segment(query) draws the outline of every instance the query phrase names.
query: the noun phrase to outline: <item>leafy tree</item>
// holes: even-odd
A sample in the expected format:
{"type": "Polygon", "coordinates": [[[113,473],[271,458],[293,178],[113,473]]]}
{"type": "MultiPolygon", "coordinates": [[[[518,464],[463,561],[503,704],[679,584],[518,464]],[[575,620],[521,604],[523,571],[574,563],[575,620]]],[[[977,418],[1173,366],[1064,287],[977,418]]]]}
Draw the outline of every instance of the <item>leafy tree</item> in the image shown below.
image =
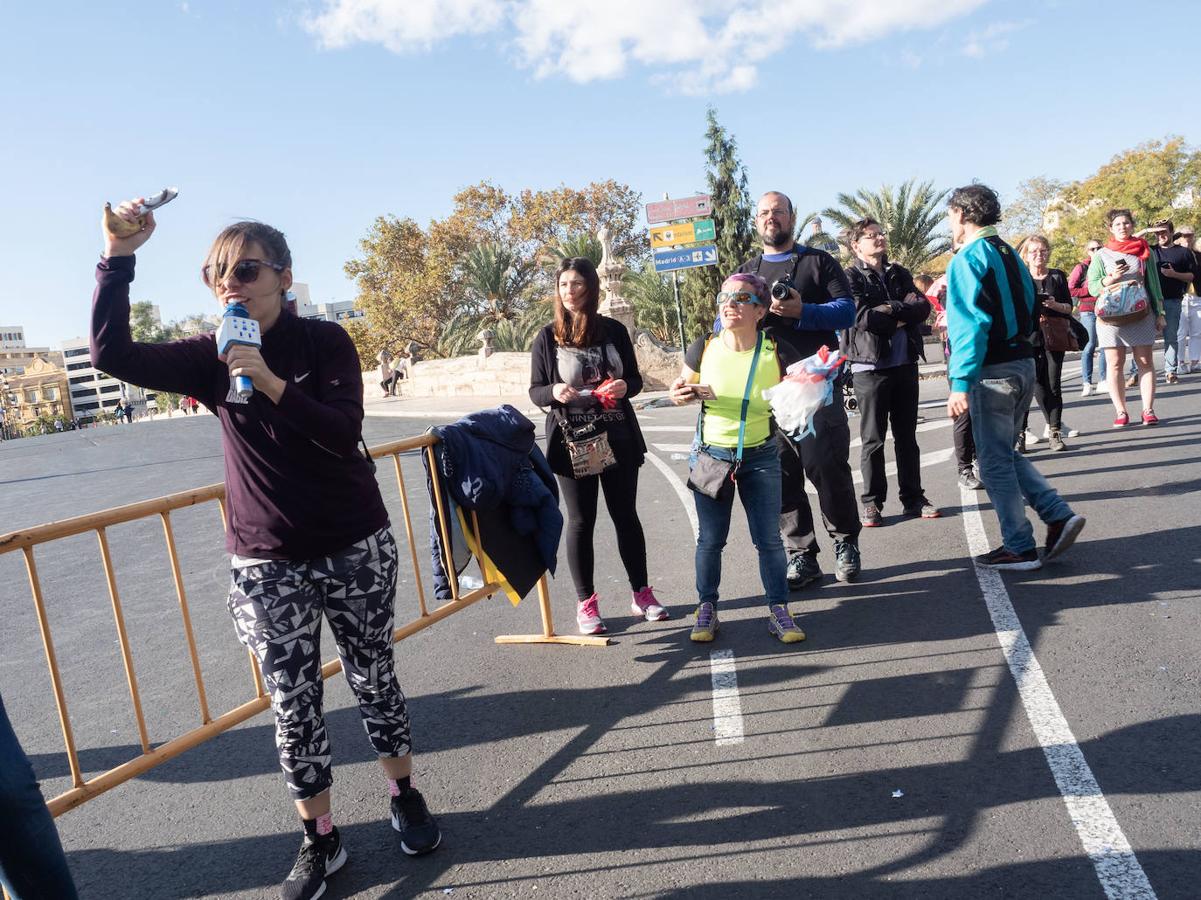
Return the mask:
{"type": "Polygon", "coordinates": [[[1172,137],[1162,141],[1148,142],[1119,154],[1089,177],[1069,185],[1064,192],[1064,202],[1059,211],[1058,226],[1049,233],[1052,244],[1052,265],[1068,270],[1083,256],[1083,247],[1088,239],[1105,239],[1108,235],[1103,216],[1111,208],[1130,208],[1135,217],[1138,230],[1161,218],[1169,218],[1178,223],[1201,224],[1201,152],[1186,145],[1182,138],[1172,137]]]}
{"type": "Polygon", "coordinates": [[[877,193],[861,188],[853,195],[841,193],[837,195],[838,208],[826,208],[823,213],[845,231],[857,220],[868,217],[879,221],[888,236],[889,258],[915,272],[921,271],[927,263],[949,250],[950,243],[948,235],[937,233],[946,215],[940,206],[947,192],[935,190],[931,181],[916,184],[914,179],[909,179],[895,191],[886,184],[877,193]]]}
{"type": "Polygon", "coordinates": [[[710,196],[716,230],[718,265],[688,269],[681,283],[681,298],[685,314],[685,333],[688,340],[697,338],[711,329],[715,314],[714,299],[726,274],[732,272],[752,254],[755,235],[753,224],[754,211],[749,193],[746,169],[738,157],[736,141],[717,120],[715,108],[709,107],[706,116],[706,172],[707,192],[710,196]]]}
{"type": "Polygon", "coordinates": [[[346,263],[344,271],[358,283],[358,304],[367,314],[367,327],[389,343],[400,344],[413,340],[428,348],[448,347],[455,342],[440,340],[443,330],[462,312],[459,322],[490,309],[494,322],[521,316],[537,294],[550,292],[549,275],[538,265],[551,249],[580,234],[592,234],[603,224],[609,228],[616,253],[636,262],[645,256],[645,232],[637,225],[641,214],[641,196],[626,185],[606,180],[578,190],[564,186],[548,191],[522,191],[517,197],[486,181],[456,193],[451,215],[424,228],[410,218],[378,217],[368,235],[360,243],[360,256],[346,263]]]}
{"type": "Polygon", "coordinates": [[[1044,216],[1057,200],[1061,198],[1067,185],[1061,181],[1043,176],[1036,176],[1020,182],[1017,189],[1017,198],[1003,209],[1001,228],[1006,236],[1016,238],[1028,236],[1043,231],[1044,216]]]}
{"type": "Polygon", "coordinates": [[[152,303],[148,301],[131,303],[130,312],[130,325],[132,336],[135,341],[146,343],[159,343],[179,338],[181,330],[178,324],[163,325],[155,317],[152,303]]]}

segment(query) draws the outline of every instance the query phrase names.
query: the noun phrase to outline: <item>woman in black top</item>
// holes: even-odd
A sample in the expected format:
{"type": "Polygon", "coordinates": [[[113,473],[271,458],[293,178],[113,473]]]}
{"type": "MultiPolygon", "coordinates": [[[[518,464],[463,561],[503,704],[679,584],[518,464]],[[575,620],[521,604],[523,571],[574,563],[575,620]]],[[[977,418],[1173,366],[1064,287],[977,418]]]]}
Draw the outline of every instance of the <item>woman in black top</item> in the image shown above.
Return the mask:
{"type": "Polygon", "coordinates": [[[630,400],[642,390],[642,380],[629,334],[620,322],[598,314],[600,284],[596,268],[588,258],[564,258],[556,275],[555,320],[541,331],[533,344],[530,398],[537,405],[550,408],[546,423],[548,464],[557,475],[567,509],[567,557],[578,598],[577,625],[583,634],[601,634],[607,629],[599,613],[593,575],[594,566],[593,537],[600,490],[615,526],[619,552],[633,591],[631,610],[649,622],[669,617],[648,586],[645,539],[636,508],[638,474],[646,449],[630,400]],[[606,434],[617,462],[600,474],[575,479],[563,431],[564,422],[571,429],[606,434]],[[608,393],[618,400],[614,407],[606,410],[592,391],[609,379],[608,393]]]}
{"type": "MultiPolygon", "coordinates": [[[[1049,448],[1055,452],[1064,451],[1062,412],[1063,405],[1061,381],[1065,350],[1050,350],[1046,348],[1041,326],[1042,321],[1052,318],[1071,318],[1072,302],[1066,274],[1061,270],[1047,267],[1051,249],[1048,239],[1041,235],[1033,235],[1023,243],[1021,255],[1028,268],[1036,289],[1039,325],[1034,334],[1036,373],[1035,397],[1045,417],[1049,431],[1049,448]]],[[[1025,419],[1019,441],[1019,450],[1025,452],[1026,434],[1025,419]]]]}

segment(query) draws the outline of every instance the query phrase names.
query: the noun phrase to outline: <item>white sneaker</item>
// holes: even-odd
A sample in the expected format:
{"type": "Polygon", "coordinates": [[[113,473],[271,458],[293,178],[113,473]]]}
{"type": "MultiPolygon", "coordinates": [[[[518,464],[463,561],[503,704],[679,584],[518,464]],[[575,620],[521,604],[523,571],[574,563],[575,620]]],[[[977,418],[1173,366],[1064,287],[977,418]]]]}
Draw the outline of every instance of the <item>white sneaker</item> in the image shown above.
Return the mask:
{"type": "MultiPolygon", "coordinates": [[[[1027,429],[1025,433],[1027,445],[1035,444],[1044,439],[1034,432],[1028,429],[1027,429]]],[[[1047,434],[1049,437],[1049,428],[1047,434]]]]}
{"type": "Polygon", "coordinates": [[[1089,383],[1084,383],[1082,386],[1080,396],[1083,397],[1088,397],[1094,393],[1093,386],[1089,383]]]}
{"type": "MultiPolygon", "coordinates": [[[[1074,437],[1079,434],[1078,430],[1061,421],[1060,431],[1062,436],[1067,437],[1074,437]]],[[[1051,431],[1048,425],[1044,427],[1044,431],[1042,437],[1045,440],[1049,440],[1051,431]]]]}

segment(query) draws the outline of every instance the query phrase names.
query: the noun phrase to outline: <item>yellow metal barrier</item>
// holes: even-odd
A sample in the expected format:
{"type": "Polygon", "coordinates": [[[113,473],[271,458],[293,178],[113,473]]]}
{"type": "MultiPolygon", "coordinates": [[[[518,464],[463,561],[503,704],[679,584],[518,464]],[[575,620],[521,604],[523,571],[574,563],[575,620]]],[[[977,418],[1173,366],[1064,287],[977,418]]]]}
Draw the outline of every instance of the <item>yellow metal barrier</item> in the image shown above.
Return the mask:
{"type": "MultiPolygon", "coordinates": [[[[215,500],[225,524],[224,484],[216,484],[0,535],[0,554],[18,551],[23,553],[69,765],[72,788],[48,801],[49,810],[56,816],[204,742],[269,708],[254,654],[249,655],[255,697],[213,718],[210,712],[171,522],[171,512],[215,500]],[[34,554],[37,545],[90,532],[96,532],[142,754],[88,780],[83,778],[34,554]],[[201,725],[153,747],[145,720],[130,646],[107,538],[108,527],[156,516],[160,517],[193,672],[201,725]]],[[[395,629],[394,641],[403,640],[501,589],[480,554],[483,586],[461,594],[449,544],[449,520],[441,498],[440,481],[432,452],[437,439],[429,434],[370,447],[372,457],[393,459],[416,586],[419,617],[395,629]],[[428,611],[413,530],[410,504],[399,455],[411,451],[424,452],[429,460],[437,500],[435,514],[444,550],[444,566],[450,580],[452,600],[428,611]]],[[[594,646],[607,645],[607,637],[561,636],[554,632],[546,576],[537,585],[543,634],[498,636],[496,643],[559,643],[594,646]]],[[[323,665],[321,673],[327,679],[341,670],[341,661],[336,659],[323,665]]],[[[477,517],[472,512],[471,527],[476,548],[482,547],[477,517]]]]}

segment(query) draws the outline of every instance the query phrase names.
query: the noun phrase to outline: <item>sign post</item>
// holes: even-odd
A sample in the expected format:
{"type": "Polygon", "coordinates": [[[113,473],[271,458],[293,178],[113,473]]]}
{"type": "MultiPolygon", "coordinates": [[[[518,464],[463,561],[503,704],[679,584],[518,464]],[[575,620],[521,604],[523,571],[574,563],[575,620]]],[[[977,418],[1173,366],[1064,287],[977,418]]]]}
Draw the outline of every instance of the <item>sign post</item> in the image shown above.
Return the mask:
{"type": "Polygon", "coordinates": [[[698,195],[672,201],[665,193],[663,201],[646,204],[647,223],[656,226],[649,229],[653,266],[657,273],[671,272],[681,346],[682,351],[687,349],[683,310],[679,290],[679,270],[717,264],[716,231],[710,195],[698,195]]]}

